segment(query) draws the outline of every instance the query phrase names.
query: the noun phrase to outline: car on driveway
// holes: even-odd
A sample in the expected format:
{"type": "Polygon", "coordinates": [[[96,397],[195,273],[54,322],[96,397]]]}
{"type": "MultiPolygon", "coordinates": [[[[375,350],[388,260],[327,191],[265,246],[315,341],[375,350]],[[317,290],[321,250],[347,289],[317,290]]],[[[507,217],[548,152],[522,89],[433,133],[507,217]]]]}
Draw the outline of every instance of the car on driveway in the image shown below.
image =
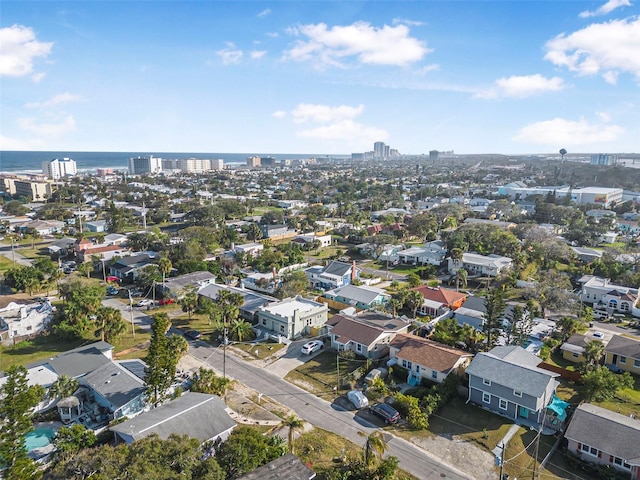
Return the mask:
{"type": "Polygon", "coordinates": [[[362,391],[358,390],[352,390],[347,393],[347,397],[349,401],[353,404],[356,409],[364,408],[368,406],[368,399],[362,391]]]}
{"type": "Polygon", "coordinates": [[[369,412],[379,417],[389,424],[394,424],[398,422],[400,418],[399,412],[392,407],[386,403],[377,403],[369,406],[369,412]]]}
{"type": "Polygon", "coordinates": [[[184,334],[184,336],[192,340],[196,340],[198,339],[202,336],[200,332],[196,330],[187,330],[184,334]]]}
{"type": "Polygon", "coordinates": [[[136,307],[148,307],[153,306],[154,303],[153,300],[147,299],[142,299],[135,304],[136,307]]]}
{"type": "Polygon", "coordinates": [[[324,345],[322,341],[318,340],[314,340],[304,344],[301,349],[301,353],[305,355],[309,355],[322,349],[324,345]]]}
{"type": "Polygon", "coordinates": [[[112,296],[117,295],[118,295],[119,291],[119,288],[113,285],[111,285],[107,287],[107,294],[112,296]]]}
{"type": "Polygon", "coordinates": [[[167,305],[175,303],[175,299],[171,298],[164,298],[159,300],[159,305],[167,305]]]}

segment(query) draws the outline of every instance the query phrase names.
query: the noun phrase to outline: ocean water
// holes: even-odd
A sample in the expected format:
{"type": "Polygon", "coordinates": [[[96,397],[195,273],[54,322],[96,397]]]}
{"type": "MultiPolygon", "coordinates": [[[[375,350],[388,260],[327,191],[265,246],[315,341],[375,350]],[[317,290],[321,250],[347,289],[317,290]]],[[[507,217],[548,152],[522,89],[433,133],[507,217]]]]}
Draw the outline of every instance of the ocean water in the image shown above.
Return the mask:
{"type": "Polygon", "coordinates": [[[94,173],[98,168],[112,168],[116,170],[124,170],[128,168],[128,158],[140,156],[151,156],[169,159],[186,159],[190,158],[203,159],[223,159],[225,165],[246,164],[246,157],[255,155],[263,157],[271,156],[278,160],[287,159],[322,158],[328,155],[294,154],[236,153],[208,153],[144,152],[85,152],[63,151],[0,151],[0,173],[42,173],[41,162],[59,158],[70,158],[76,161],[78,171],[94,173]]]}

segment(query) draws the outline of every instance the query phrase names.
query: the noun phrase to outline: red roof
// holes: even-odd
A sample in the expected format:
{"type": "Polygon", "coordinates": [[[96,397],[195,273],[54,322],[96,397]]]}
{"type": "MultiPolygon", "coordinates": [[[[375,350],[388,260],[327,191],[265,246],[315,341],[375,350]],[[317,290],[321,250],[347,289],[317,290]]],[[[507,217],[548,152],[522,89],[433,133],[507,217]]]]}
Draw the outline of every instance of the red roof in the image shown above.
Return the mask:
{"type": "Polygon", "coordinates": [[[412,289],[419,291],[425,299],[435,301],[451,307],[457,302],[466,300],[467,295],[462,293],[440,287],[436,288],[423,285],[412,289]]]}

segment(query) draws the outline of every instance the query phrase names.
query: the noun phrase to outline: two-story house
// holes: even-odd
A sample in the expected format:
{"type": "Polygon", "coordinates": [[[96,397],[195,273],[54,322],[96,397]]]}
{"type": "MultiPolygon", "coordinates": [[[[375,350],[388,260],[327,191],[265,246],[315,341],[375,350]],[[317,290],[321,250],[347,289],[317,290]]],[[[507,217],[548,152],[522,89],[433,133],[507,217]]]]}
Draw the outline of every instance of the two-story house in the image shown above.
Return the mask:
{"type": "Polygon", "coordinates": [[[487,352],[477,353],[466,371],[469,376],[469,392],[468,401],[521,424],[530,425],[537,429],[543,425],[551,427],[551,422],[546,421],[546,408],[553,401],[555,389],[560,384],[556,379],[560,375],[540,368],[540,359],[535,355],[518,346],[498,346],[487,352]]]}
{"type": "Polygon", "coordinates": [[[280,336],[290,340],[306,334],[310,334],[314,330],[318,330],[325,325],[327,320],[328,308],[326,304],[307,299],[300,296],[286,298],[279,302],[260,307],[257,313],[259,328],[270,332],[270,334],[280,336]]]}
{"type": "Polygon", "coordinates": [[[581,284],[580,299],[583,303],[591,304],[595,310],[605,310],[609,313],[635,314],[640,312],[633,312],[637,310],[638,298],[638,289],[614,284],[610,283],[609,279],[599,277],[591,275],[585,275],[577,281],[581,284]]]}
{"type": "Polygon", "coordinates": [[[360,276],[360,269],[357,268],[355,262],[351,264],[337,261],[333,261],[324,267],[316,266],[305,269],[305,273],[310,283],[312,288],[327,290],[338,288],[350,284],[360,276]]]}

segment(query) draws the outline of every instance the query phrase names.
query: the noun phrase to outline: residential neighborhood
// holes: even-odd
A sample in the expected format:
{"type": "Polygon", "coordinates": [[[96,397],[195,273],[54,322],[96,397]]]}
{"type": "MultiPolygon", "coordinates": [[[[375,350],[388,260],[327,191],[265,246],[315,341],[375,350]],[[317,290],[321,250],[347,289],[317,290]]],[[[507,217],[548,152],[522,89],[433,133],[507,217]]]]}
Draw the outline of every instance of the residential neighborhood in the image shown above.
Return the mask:
{"type": "MultiPolygon", "coordinates": [[[[609,187],[603,170],[600,184],[571,189],[557,186],[553,161],[463,156],[433,164],[420,158],[386,161],[384,175],[370,164],[346,159],[306,159],[288,164],[277,161],[196,173],[167,168],[161,172],[72,176],[49,181],[45,198],[28,198],[12,193],[13,176],[3,176],[0,321],[3,396],[17,394],[8,387],[20,381],[41,395],[27,412],[35,432],[51,432],[41,446],[27,445],[26,453],[39,469],[63,472],[72,465],[56,453],[68,428],[85,429],[115,448],[154,442],[176,442],[186,434],[203,453],[222,462],[226,446],[241,442],[248,426],[263,425],[270,442],[289,454],[241,471],[248,479],[270,469],[290,469],[297,478],[334,478],[307,442],[315,426],[337,436],[352,455],[362,434],[406,438],[412,456],[388,440],[389,455],[400,459],[393,478],[433,478],[419,473],[427,467],[451,478],[493,478],[501,470],[512,477],[567,478],[640,478],[640,449],[629,448],[639,430],[640,380],[640,247],[629,214],[638,211],[637,194],[609,187]],[[454,458],[459,442],[465,442],[466,464],[454,458]],[[450,438],[439,445],[428,436],[435,433],[450,438]],[[352,398],[364,398],[368,406],[354,405],[352,398]],[[303,397],[314,410],[299,407],[303,397]],[[452,171],[453,165],[474,167],[452,171]]],[[[575,179],[588,166],[575,159],[562,167],[575,179]]],[[[346,455],[337,470],[357,467],[346,455]]]]}

